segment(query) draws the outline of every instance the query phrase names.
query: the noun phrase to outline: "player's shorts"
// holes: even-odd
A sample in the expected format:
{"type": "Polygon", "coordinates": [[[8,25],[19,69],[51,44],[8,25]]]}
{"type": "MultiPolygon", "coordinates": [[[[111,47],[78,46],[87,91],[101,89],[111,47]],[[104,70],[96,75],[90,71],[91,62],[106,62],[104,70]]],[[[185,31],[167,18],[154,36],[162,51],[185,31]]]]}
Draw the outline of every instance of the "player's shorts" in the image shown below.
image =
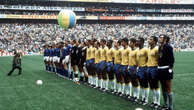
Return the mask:
{"type": "Polygon", "coordinates": [[[94,59],[90,59],[89,61],[89,65],[91,68],[95,68],[94,61],[95,63],[94,59]]]}
{"type": "Polygon", "coordinates": [[[73,66],[78,65],[76,59],[71,59],[71,66],[73,66]]]}
{"type": "Polygon", "coordinates": [[[53,57],[49,57],[49,60],[50,62],[53,61],[53,57]]]}
{"type": "Polygon", "coordinates": [[[147,74],[146,76],[147,68],[148,67],[139,67],[137,70],[137,75],[138,79],[147,79],[147,74]]]}
{"type": "Polygon", "coordinates": [[[86,66],[88,69],[89,65],[89,60],[86,60],[86,66]]]}
{"type": "Polygon", "coordinates": [[[128,74],[129,74],[131,78],[136,77],[136,68],[138,67],[134,66],[130,66],[128,70],[128,74]]]}
{"type": "Polygon", "coordinates": [[[99,68],[100,72],[103,72],[105,69],[105,61],[101,61],[99,64],[99,68]]]}
{"type": "Polygon", "coordinates": [[[44,58],[44,61],[48,61],[49,59],[48,55],[47,57],[46,55],[44,58]]]}
{"type": "Polygon", "coordinates": [[[64,63],[67,63],[71,60],[69,59],[70,57],[68,54],[66,57],[65,55],[64,63]]]}
{"type": "Polygon", "coordinates": [[[113,67],[113,69],[114,73],[119,74],[120,74],[120,70],[121,66],[120,64],[115,64],[113,67]]]}
{"type": "Polygon", "coordinates": [[[126,65],[121,65],[121,71],[122,75],[126,76],[127,72],[127,70],[128,66],[126,65]]]}
{"type": "Polygon", "coordinates": [[[55,56],[54,55],[53,60],[55,63],[59,63],[60,61],[60,57],[55,56]]]}
{"type": "Polygon", "coordinates": [[[113,62],[107,62],[106,65],[107,69],[105,70],[109,73],[112,72],[113,64],[113,62]]]}
{"type": "Polygon", "coordinates": [[[100,63],[96,63],[98,64],[95,64],[95,71],[99,74],[101,72],[99,67],[100,63]]]}
{"type": "Polygon", "coordinates": [[[173,71],[169,71],[169,68],[162,69],[158,68],[158,79],[161,80],[169,80],[173,79],[173,76],[174,72],[173,71]]]}
{"type": "Polygon", "coordinates": [[[147,75],[149,79],[157,79],[158,72],[158,68],[156,67],[147,67],[147,75]]]}

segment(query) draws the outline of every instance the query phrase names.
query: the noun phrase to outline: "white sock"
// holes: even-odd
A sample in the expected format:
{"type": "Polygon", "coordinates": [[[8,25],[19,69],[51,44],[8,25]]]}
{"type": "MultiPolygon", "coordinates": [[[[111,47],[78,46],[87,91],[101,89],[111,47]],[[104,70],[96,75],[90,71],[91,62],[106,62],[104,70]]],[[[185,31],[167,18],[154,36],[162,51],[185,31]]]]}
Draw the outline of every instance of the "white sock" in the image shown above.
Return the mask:
{"type": "Polygon", "coordinates": [[[117,83],[118,92],[121,92],[121,84],[119,83],[117,83]]]}
{"type": "Polygon", "coordinates": [[[139,99],[140,89],[139,85],[137,88],[137,99],[139,99]]]}
{"type": "Polygon", "coordinates": [[[106,84],[105,89],[108,90],[108,80],[107,81],[106,79],[105,86],[106,84]]]}
{"type": "Polygon", "coordinates": [[[113,90],[116,91],[116,82],[117,81],[113,80],[113,90]]]}
{"type": "Polygon", "coordinates": [[[142,100],[143,101],[145,97],[145,89],[143,88],[139,89],[141,90],[141,94],[142,100]]]}
{"type": "Polygon", "coordinates": [[[91,84],[91,76],[88,76],[88,83],[91,84]]]}
{"type": "Polygon", "coordinates": [[[100,87],[103,88],[103,81],[104,80],[100,79],[100,87]]]}
{"type": "Polygon", "coordinates": [[[154,92],[156,92],[156,102],[159,106],[160,104],[160,89],[158,89],[154,92]]]}
{"type": "Polygon", "coordinates": [[[96,82],[96,87],[100,86],[98,84],[98,77],[96,77],[95,82],[96,80],[95,84],[96,82]]]}
{"type": "Polygon", "coordinates": [[[105,88],[106,84],[105,86],[106,81],[104,79],[102,84],[103,88],[105,88]]]}
{"type": "Polygon", "coordinates": [[[133,97],[136,97],[137,95],[137,88],[135,87],[133,87],[133,97]]]}
{"type": "Polygon", "coordinates": [[[124,94],[125,86],[125,84],[121,84],[121,90],[122,94],[124,94]]]}
{"type": "Polygon", "coordinates": [[[132,85],[133,84],[129,83],[129,95],[132,96],[132,85]]]}
{"type": "Polygon", "coordinates": [[[155,90],[152,90],[152,92],[153,102],[156,103],[156,95],[155,90]]]}
{"type": "Polygon", "coordinates": [[[128,95],[129,93],[129,84],[125,84],[125,94],[128,95]]]}
{"type": "Polygon", "coordinates": [[[109,81],[109,84],[112,90],[112,81],[109,81]]]}
{"type": "Polygon", "coordinates": [[[148,102],[149,94],[149,88],[145,88],[145,101],[148,102]]]}

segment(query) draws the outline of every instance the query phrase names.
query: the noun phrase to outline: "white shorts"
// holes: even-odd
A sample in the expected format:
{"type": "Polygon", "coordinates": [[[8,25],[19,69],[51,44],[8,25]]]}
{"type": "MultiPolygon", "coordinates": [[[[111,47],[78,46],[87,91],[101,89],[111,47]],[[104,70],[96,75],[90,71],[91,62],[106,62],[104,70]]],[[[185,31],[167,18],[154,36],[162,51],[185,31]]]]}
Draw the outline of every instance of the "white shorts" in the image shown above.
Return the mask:
{"type": "Polygon", "coordinates": [[[65,63],[68,63],[69,61],[70,56],[69,55],[65,57],[65,63]]]}
{"type": "Polygon", "coordinates": [[[45,56],[44,59],[44,61],[48,61],[49,57],[47,56],[45,56]]]}
{"type": "Polygon", "coordinates": [[[53,62],[57,62],[58,57],[56,56],[53,57],[53,62]]]}
{"type": "Polygon", "coordinates": [[[53,57],[49,57],[49,61],[52,62],[53,61],[53,57]]]}
{"type": "Polygon", "coordinates": [[[53,59],[54,62],[59,63],[60,63],[60,57],[55,56],[53,59]]]}

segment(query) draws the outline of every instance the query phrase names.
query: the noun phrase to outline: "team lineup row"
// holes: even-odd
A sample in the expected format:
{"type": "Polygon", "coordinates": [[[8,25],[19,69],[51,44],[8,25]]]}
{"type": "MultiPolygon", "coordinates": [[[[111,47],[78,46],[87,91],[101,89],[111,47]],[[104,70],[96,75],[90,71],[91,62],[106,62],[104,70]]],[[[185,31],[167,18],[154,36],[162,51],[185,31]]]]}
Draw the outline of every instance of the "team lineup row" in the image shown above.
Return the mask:
{"type": "Polygon", "coordinates": [[[130,39],[126,38],[120,39],[115,41],[102,39],[100,40],[93,39],[85,40],[74,40],[70,41],[66,40],[65,43],[61,42],[51,45],[45,45],[44,56],[44,60],[46,67],[46,71],[51,71],[74,80],[76,83],[83,82],[87,83],[93,87],[98,88],[103,91],[108,91],[117,95],[125,97],[132,101],[137,102],[143,105],[148,105],[149,91],[151,88],[153,99],[150,106],[157,109],[166,110],[173,110],[173,94],[171,88],[171,81],[173,78],[173,70],[174,60],[173,49],[170,44],[168,36],[164,35],[160,35],[159,37],[151,36],[148,41],[149,47],[144,47],[144,39],[140,37],[139,39],[131,38],[130,39]],[[160,107],[160,93],[159,82],[160,82],[163,95],[164,105],[160,107]],[[159,39],[159,46],[156,45],[159,39]],[[78,78],[78,73],[80,73],[80,78],[78,78]]]}

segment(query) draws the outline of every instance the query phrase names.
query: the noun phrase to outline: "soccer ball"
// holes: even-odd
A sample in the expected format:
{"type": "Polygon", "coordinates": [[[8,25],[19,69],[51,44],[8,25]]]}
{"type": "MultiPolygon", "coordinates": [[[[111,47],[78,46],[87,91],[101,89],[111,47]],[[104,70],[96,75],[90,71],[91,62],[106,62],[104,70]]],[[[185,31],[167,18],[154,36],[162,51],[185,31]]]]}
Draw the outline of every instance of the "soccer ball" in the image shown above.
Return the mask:
{"type": "Polygon", "coordinates": [[[76,15],[73,11],[69,10],[61,10],[58,15],[58,23],[60,26],[61,27],[66,29],[74,27],[76,23],[76,15]]]}
{"type": "Polygon", "coordinates": [[[36,84],[37,82],[37,85],[42,85],[43,84],[42,80],[37,80],[36,84]]]}

